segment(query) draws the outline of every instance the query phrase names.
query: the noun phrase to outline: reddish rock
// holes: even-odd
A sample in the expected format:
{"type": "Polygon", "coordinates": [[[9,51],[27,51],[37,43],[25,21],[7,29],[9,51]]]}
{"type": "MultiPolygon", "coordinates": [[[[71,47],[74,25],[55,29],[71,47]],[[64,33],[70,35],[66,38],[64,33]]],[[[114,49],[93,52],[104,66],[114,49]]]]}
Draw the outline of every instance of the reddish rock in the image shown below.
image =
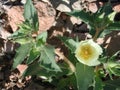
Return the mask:
{"type": "MultiPolygon", "coordinates": [[[[41,2],[37,2],[35,5],[36,8],[38,12],[39,20],[39,25],[40,23],[39,28],[39,33],[41,33],[43,31],[47,30],[52,26],[54,21],[55,21],[55,11],[52,6],[51,6],[46,3],[41,2]]],[[[8,20],[10,25],[14,32],[15,31],[18,29],[18,25],[22,23],[24,21],[23,12],[24,11],[23,6],[14,6],[10,8],[6,6],[4,7],[7,12],[8,16],[8,20]]]]}
{"type": "Polygon", "coordinates": [[[10,8],[9,7],[5,7],[6,10],[8,15],[8,20],[11,27],[13,31],[16,31],[18,29],[18,25],[22,23],[23,20],[24,22],[23,13],[23,7],[19,6],[14,6],[10,8]]]}
{"type": "Polygon", "coordinates": [[[17,66],[17,68],[19,71],[21,75],[22,75],[25,70],[26,70],[28,66],[23,64],[21,64],[17,66]]]}
{"type": "Polygon", "coordinates": [[[48,3],[38,2],[37,3],[35,6],[38,12],[39,20],[39,33],[42,33],[40,32],[45,31],[49,29],[53,24],[55,20],[55,15],[56,13],[52,6],[47,4],[48,3]]]}
{"type": "Polygon", "coordinates": [[[95,3],[90,3],[88,6],[89,10],[94,13],[98,10],[97,4],[94,2],[95,3]]]}
{"type": "Polygon", "coordinates": [[[117,12],[120,12],[120,4],[113,6],[113,10],[117,12]]]}

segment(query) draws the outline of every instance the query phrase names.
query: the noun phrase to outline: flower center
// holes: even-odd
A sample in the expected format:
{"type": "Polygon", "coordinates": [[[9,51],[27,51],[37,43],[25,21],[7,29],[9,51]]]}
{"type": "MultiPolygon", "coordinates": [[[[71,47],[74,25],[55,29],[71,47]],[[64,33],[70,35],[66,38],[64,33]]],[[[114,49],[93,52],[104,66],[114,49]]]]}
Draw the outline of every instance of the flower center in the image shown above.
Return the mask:
{"type": "Polygon", "coordinates": [[[81,58],[84,58],[82,59],[87,60],[91,58],[93,54],[93,50],[91,46],[89,45],[85,45],[81,47],[80,50],[79,54],[81,58]]]}

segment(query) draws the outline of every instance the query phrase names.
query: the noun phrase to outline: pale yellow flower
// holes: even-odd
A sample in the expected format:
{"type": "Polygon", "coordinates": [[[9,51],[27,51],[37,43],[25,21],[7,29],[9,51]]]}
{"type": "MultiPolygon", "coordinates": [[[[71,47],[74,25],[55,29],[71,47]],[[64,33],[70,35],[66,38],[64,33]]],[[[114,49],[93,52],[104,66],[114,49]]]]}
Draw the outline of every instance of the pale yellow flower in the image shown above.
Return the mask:
{"type": "Polygon", "coordinates": [[[79,61],[84,64],[90,66],[95,66],[101,63],[98,61],[99,55],[103,54],[101,53],[103,52],[101,47],[91,39],[89,40],[81,41],[77,46],[75,53],[75,55],[78,60],[79,61]]]}

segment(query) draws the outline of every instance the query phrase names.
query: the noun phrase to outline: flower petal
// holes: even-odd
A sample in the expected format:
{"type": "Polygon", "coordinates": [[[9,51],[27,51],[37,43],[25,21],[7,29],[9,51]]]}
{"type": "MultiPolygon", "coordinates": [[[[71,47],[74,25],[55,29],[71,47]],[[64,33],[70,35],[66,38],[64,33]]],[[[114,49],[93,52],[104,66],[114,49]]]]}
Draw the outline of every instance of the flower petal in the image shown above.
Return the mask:
{"type": "Polygon", "coordinates": [[[78,60],[79,61],[84,64],[90,66],[95,66],[101,63],[98,61],[99,55],[103,54],[101,53],[103,52],[101,47],[91,39],[92,40],[89,40],[81,41],[78,45],[75,52],[75,55],[78,60]]]}

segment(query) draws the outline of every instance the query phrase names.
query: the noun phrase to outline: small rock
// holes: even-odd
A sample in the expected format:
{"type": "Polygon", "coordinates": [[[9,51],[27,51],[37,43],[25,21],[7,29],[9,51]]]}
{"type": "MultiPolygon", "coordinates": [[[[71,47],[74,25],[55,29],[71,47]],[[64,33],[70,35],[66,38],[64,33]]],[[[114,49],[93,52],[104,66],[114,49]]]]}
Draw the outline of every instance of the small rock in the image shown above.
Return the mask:
{"type": "Polygon", "coordinates": [[[76,24],[81,24],[82,21],[78,18],[71,16],[70,19],[72,23],[73,24],[78,23],[76,24]]]}
{"type": "Polygon", "coordinates": [[[22,65],[18,65],[17,68],[19,71],[21,75],[22,75],[25,70],[26,70],[28,66],[26,65],[20,64],[22,65]]]}
{"type": "Polygon", "coordinates": [[[113,7],[114,12],[115,11],[118,12],[120,12],[120,4],[116,5],[113,7]]]}
{"type": "Polygon", "coordinates": [[[21,0],[21,3],[24,4],[26,3],[26,0],[21,0]]]}
{"type": "Polygon", "coordinates": [[[62,12],[71,12],[71,9],[67,6],[63,4],[60,4],[56,9],[62,12]]]}
{"type": "Polygon", "coordinates": [[[5,9],[7,13],[8,17],[8,21],[14,33],[18,28],[18,25],[22,23],[24,21],[23,12],[23,7],[21,6],[15,6],[10,8],[6,6],[4,6],[5,9]]]}
{"type": "Polygon", "coordinates": [[[49,29],[53,24],[55,20],[55,17],[56,13],[54,8],[48,4],[43,2],[37,2],[37,4],[35,6],[38,12],[39,20],[39,33],[40,33],[49,29]]]}
{"type": "Polygon", "coordinates": [[[90,3],[88,6],[89,10],[94,13],[98,10],[97,4],[94,2],[95,3],[90,3]]]}
{"type": "Polygon", "coordinates": [[[77,1],[73,3],[72,8],[75,10],[82,10],[82,6],[81,3],[80,5],[81,1],[77,1]]]}
{"type": "MultiPolygon", "coordinates": [[[[38,13],[39,19],[39,31],[40,33],[50,28],[53,24],[55,20],[55,15],[56,13],[53,7],[46,3],[38,1],[35,5],[36,8],[38,13]]],[[[19,26],[24,20],[23,14],[24,10],[23,6],[14,6],[10,8],[9,8],[6,6],[4,6],[5,10],[7,11],[9,23],[14,33],[18,28],[18,24],[19,26]]]]}
{"type": "Polygon", "coordinates": [[[7,39],[11,34],[2,28],[0,30],[0,37],[3,39],[7,39]]]}

